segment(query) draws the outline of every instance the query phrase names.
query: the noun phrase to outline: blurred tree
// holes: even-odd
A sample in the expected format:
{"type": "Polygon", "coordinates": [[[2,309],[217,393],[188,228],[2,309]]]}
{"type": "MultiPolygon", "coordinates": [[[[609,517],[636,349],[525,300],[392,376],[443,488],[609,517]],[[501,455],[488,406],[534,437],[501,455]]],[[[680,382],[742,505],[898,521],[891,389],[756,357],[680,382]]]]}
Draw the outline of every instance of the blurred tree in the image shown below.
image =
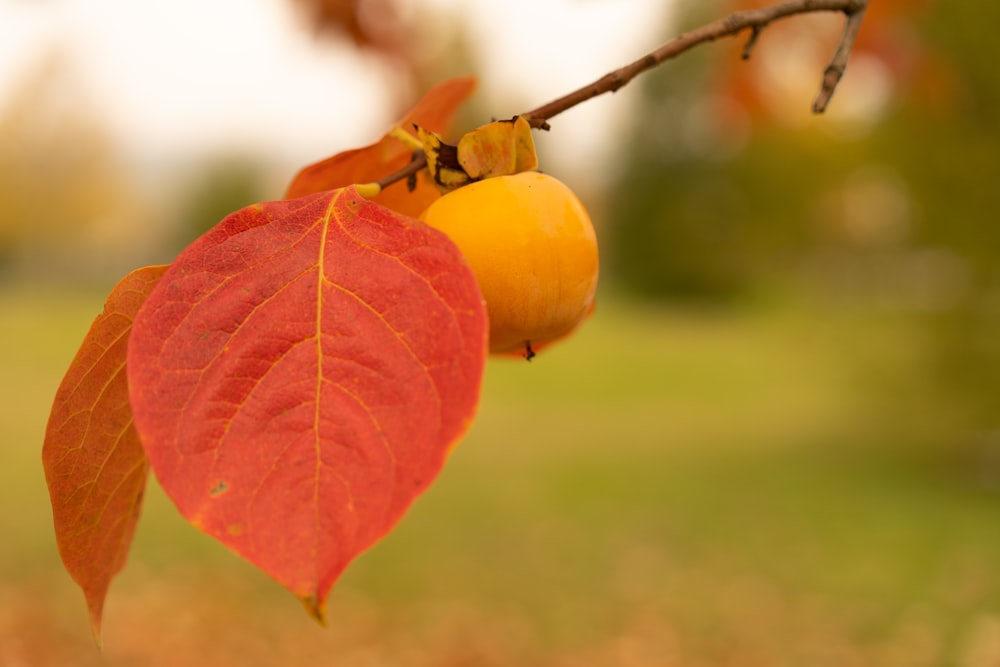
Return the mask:
{"type": "MultiPolygon", "coordinates": [[[[442,80],[479,71],[475,50],[466,31],[461,28],[459,13],[444,11],[434,7],[394,0],[289,0],[302,12],[306,21],[318,35],[348,40],[356,47],[379,55],[404,80],[394,85],[403,89],[398,101],[400,114],[404,113],[414,98],[442,80]]],[[[480,108],[484,103],[481,97],[474,97],[470,102],[477,107],[475,113],[466,105],[460,112],[462,116],[480,121],[491,116],[480,108]]]]}
{"type": "MultiPolygon", "coordinates": [[[[647,296],[705,300],[730,299],[744,289],[754,257],[746,244],[765,230],[752,226],[745,188],[738,184],[724,154],[741,150],[740,117],[724,118],[725,111],[709,93],[708,74],[712,65],[709,52],[702,48],[653,71],[640,80],[644,100],[632,138],[625,139],[627,162],[619,170],[609,208],[615,212],[614,224],[607,227],[606,264],[625,287],[647,296]]],[[[685,5],[686,14],[680,21],[695,26],[720,8],[718,2],[712,7],[685,5]]]]}
{"type": "Polygon", "coordinates": [[[406,37],[399,5],[393,0],[293,0],[307,15],[309,21],[318,32],[330,31],[348,38],[358,47],[369,48],[391,55],[398,56],[405,50],[406,37]]]}
{"type": "MultiPolygon", "coordinates": [[[[878,149],[897,155],[896,165],[911,187],[922,217],[915,241],[946,260],[950,273],[919,275],[920,280],[938,285],[947,280],[946,298],[923,315],[922,322],[930,325],[931,356],[939,383],[940,397],[955,409],[970,411],[974,427],[995,431],[1000,428],[1000,228],[995,223],[996,210],[1000,210],[1000,192],[995,185],[1000,173],[1000,134],[995,111],[1000,105],[1000,73],[993,64],[996,40],[989,26],[1000,19],[1000,8],[994,5],[969,7],[938,2],[920,26],[921,33],[947,57],[960,78],[930,77],[921,87],[922,97],[902,107],[878,136],[878,149]]],[[[1000,438],[987,440],[994,458],[1000,455],[1000,438]]]]}
{"type": "MultiPolygon", "coordinates": [[[[726,301],[765,288],[799,291],[804,283],[907,318],[912,336],[924,346],[919,367],[906,369],[882,390],[877,410],[905,395],[883,418],[920,429],[928,418],[945,418],[951,429],[994,430],[1000,425],[1000,230],[991,220],[1000,205],[1000,191],[992,184],[1000,174],[1000,132],[995,121],[1000,74],[992,64],[992,27],[1000,8],[888,0],[872,4],[843,81],[826,116],[810,117],[810,104],[840,29],[840,17],[816,15],[771,25],[762,33],[749,61],[740,60],[743,41],[704,51],[664,67],[644,80],[645,109],[628,144],[629,162],[621,168],[611,203],[616,221],[607,227],[607,263],[627,288],[655,299],[726,301]],[[914,399],[930,410],[914,409],[914,399]]],[[[710,8],[715,14],[749,5],[742,2],[710,8]]]]}
{"type": "Polygon", "coordinates": [[[0,211],[0,263],[5,269],[46,275],[98,271],[106,262],[114,272],[121,265],[123,250],[135,238],[136,230],[132,223],[141,221],[137,199],[128,184],[109,137],[96,113],[92,113],[67,61],[58,53],[52,54],[22,81],[0,113],[0,200],[5,204],[0,211]]]}
{"type": "MultiPolygon", "coordinates": [[[[303,14],[306,21],[318,35],[345,39],[358,49],[376,54],[399,76],[403,78],[403,87],[421,91],[437,81],[427,81],[420,75],[425,69],[421,57],[423,50],[418,44],[422,32],[420,22],[414,20],[414,7],[408,7],[398,0],[290,0],[303,14]]],[[[400,97],[401,113],[408,101],[410,91],[400,97]]]]}
{"type": "Polygon", "coordinates": [[[208,160],[188,175],[186,182],[177,187],[174,230],[175,238],[175,250],[179,251],[216,224],[227,215],[252,203],[276,198],[275,191],[268,182],[266,166],[262,159],[238,155],[222,155],[208,160]]]}

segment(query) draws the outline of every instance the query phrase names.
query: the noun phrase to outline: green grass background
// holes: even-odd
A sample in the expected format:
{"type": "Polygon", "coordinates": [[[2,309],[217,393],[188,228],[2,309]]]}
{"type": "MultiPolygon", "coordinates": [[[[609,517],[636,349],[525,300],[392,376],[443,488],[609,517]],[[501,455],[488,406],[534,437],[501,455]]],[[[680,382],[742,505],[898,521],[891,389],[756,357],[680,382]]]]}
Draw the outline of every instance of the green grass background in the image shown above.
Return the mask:
{"type": "Polygon", "coordinates": [[[769,304],[727,312],[649,310],[605,294],[593,319],[573,338],[531,361],[490,361],[479,418],[438,481],[392,533],[352,565],[331,594],[328,628],[317,627],[281,587],[184,523],[156,486],[150,491],[129,564],[111,590],[106,610],[104,654],[93,649],[82,597],[58,562],[39,452],[49,405],[66,366],[103,300],[100,294],[10,287],[0,290],[0,633],[0,666],[67,665],[546,665],[919,666],[996,667],[1000,662],[1000,496],[985,462],[943,454],[934,425],[948,420],[916,392],[911,362],[919,343],[901,320],[840,307],[769,304]]]}

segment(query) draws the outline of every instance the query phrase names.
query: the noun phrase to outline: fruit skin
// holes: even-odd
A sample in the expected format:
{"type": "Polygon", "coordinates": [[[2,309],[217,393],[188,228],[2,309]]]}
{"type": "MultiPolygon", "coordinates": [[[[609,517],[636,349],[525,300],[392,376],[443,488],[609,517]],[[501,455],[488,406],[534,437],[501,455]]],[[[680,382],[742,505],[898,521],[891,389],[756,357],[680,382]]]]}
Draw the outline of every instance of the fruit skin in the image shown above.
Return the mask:
{"type": "Polygon", "coordinates": [[[543,346],[572,332],[593,310],[599,264],[596,234],[586,210],[572,191],[554,177],[536,172],[524,172],[513,175],[491,178],[458,188],[435,201],[420,217],[423,221],[448,235],[460,249],[475,274],[486,303],[490,321],[490,352],[495,353],[524,353],[529,357],[543,346]]]}

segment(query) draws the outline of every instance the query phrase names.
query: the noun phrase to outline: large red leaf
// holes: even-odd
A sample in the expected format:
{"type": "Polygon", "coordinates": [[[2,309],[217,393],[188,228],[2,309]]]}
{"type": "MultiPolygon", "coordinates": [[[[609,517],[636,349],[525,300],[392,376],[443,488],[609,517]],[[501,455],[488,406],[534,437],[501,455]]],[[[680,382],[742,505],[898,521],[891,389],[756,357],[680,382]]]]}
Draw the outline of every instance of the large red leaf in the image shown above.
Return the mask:
{"type": "Polygon", "coordinates": [[[232,214],[180,254],[138,315],[129,344],[128,371],[136,423],[155,474],[184,517],[264,570],[302,599],[320,620],[329,588],[351,559],[387,532],[440,471],[448,451],[469,425],[476,409],[487,346],[487,316],[474,278],[455,246],[442,233],[363,198],[352,187],[297,199],[252,206],[232,214]]]}
{"type": "Polygon", "coordinates": [[[137,523],[148,471],[147,461],[133,425],[125,370],[127,343],[135,315],[166,269],[165,265],[138,269],[123,278],[109,295],[102,314],[95,319],[57,392],[48,423],[43,446],[43,463],[52,504],[54,524],[59,550],[66,568],[85,593],[95,637],[99,643],[103,605],[111,581],[125,563],[137,523]]]}
{"type": "MultiPolygon", "coordinates": [[[[341,153],[303,168],[293,180],[285,196],[290,199],[326,190],[375,181],[404,167],[411,158],[412,148],[387,133],[375,144],[341,153]]],[[[440,134],[445,132],[457,108],[474,90],[477,81],[471,77],[463,77],[442,82],[430,90],[398,123],[397,127],[413,135],[413,124],[440,134]]],[[[375,200],[386,207],[414,218],[441,195],[427,174],[420,174],[414,192],[409,192],[404,183],[396,183],[385,189],[375,200]]]]}

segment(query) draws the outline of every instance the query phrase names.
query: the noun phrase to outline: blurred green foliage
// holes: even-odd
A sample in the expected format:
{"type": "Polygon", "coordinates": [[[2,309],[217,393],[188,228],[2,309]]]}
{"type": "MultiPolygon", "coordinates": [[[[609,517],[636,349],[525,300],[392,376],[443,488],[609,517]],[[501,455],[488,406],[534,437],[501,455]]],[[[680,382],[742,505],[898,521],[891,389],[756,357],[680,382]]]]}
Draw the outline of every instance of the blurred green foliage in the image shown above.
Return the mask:
{"type": "Polygon", "coordinates": [[[198,166],[179,189],[175,213],[173,246],[179,251],[231,213],[254,203],[277,198],[281,194],[270,190],[264,160],[250,156],[224,155],[206,161],[198,166]]]}
{"type": "Polygon", "coordinates": [[[0,275],[13,273],[56,280],[113,272],[126,265],[119,256],[129,255],[148,216],[130,183],[111,135],[75,76],[65,55],[55,51],[30,72],[0,107],[0,275]]]}
{"type": "Polygon", "coordinates": [[[390,535],[352,564],[331,595],[328,629],[314,625],[288,591],[187,524],[152,481],[129,562],[110,590],[104,625],[105,652],[94,650],[81,594],[58,562],[39,453],[49,401],[104,294],[0,286],[0,429],[7,439],[0,451],[0,526],[8,547],[0,551],[0,665],[161,667],[208,662],[226,667],[297,664],[485,665],[650,667],[664,665],[822,665],[991,667],[1000,653],[998,483],[975,465],[942,469],[937,459],[915,456],[909,440],[900,444],[906,456],[886,456],[895,444],[871,433],[865,422],[868,358],[890,358],[896,345],[913,334],[902,321],[874,323],[838,307],[699,313],[637,305],[605,291],[599,312],[575,336],[532,361],[499,359],[489,362],[480,415],[439,478],[390,535]],[[855,341],[851,358],[838,358],[845,340],[855,341]]]}
{"type": "Polygon", "coordinates": [[[765,29],[749,63],[739,62],[739,47],[688,55],[644,79],[645,101],[609,206],[615,221],[607,226],[607,264],[626,289],[654,300],[724,305],[775,292],[806,299],[831,299],[869,309],[871,317],[903,317],[920,339],[921,353],[910,370],[873,388],[873,412],[882,413],[886,424],[903,419],[916,432],[925,416],[948,420],[952,440],[1000,427],[1000,227],[992,222],[1000,205],[1000,130],[996,121],[1000,72],[993,64],[995,44],[990,28],[1000,16],[998,6],[890,3],[869,13],[842,85],[825,116],[806,117],[829,51],[822,51],[808,88],[784,94],[790,72],[786,65],[811,52],[801,42],[833,43],[839,30],[839,17],[830,16],[826,28],[798,18],[765,29]],[[774,73],[774,62],[787,67],[774,73]]]}

